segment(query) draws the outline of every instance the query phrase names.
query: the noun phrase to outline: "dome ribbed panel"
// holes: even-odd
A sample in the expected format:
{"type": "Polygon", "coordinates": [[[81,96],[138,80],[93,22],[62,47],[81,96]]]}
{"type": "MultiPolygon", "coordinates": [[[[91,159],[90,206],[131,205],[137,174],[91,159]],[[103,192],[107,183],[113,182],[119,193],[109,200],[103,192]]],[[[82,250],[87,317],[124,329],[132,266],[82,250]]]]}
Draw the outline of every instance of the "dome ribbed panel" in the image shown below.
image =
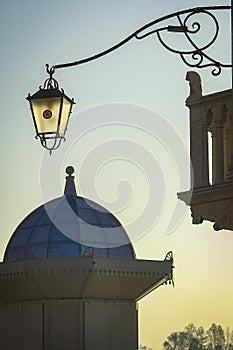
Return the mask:
{"type": "Polygon", "coordinates": [[[118,220],[109,211],[93,202],[81,197],[73,196],[68,197],[64,196],[47,203],[41,206],[28,215],[16,229],[11,238],[6,249],[4,259],[6,261],[12,261],[30,259],[62,257],[98,256],[116,258],[135,258],[134,251],[126,232],[118,220]]]}

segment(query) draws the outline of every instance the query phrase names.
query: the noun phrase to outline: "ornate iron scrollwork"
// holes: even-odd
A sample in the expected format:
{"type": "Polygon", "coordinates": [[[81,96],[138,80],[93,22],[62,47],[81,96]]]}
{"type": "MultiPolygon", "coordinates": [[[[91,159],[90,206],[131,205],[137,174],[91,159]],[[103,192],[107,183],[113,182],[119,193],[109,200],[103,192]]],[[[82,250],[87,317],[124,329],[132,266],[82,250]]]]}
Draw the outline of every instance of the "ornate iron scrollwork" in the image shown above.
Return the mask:
{"type": "Polygon", "coordinates": [[[141,40],[152,35],[156,35],[160,43],[168,50],[179,55],[185,64],[190,67],[202,68],[213,67],[212,73],[215,77],[220,74],[223,68],[228,68],[232,67],[232,64],[227,64],[220,62],[208,54],[207,50],[217,39],[219,32],[219,24],[214,12],[222,10],[230,10],[232,6],[209,6],[207,7],[201,7],[184,10],[161,17],[145,25],[137,30],[122,41],[108,49],[89,57],[77,61],[55,65],[50,68],[46,65],[48,74],[50,75],[49,81],[53,81],[53,75],[57,69],[80,65],[97,59],[114,51],[133,39],[141,40]],[[194,41],[192,36],[200,32],[202,27],[200,23],[196,21],[192,21],[196,15],[201,14],[206,16],[213,21],[214,27],[214,32],[212,37],[208,43],[200,46],[194,41]],[[172,32],[178,32],[183,34],[192,48],[188,50],[183,50],[175,49],[166,43],[162,35],[163,31],[172,32]],[[176,19],[179,25],[167,25],[153,29],[146,33],[144,32],[162,22],[165,22],[171,19],[176,19]],[[188,57],[191,58],[192,62],[188,61],[188,57]]]}
{"type": "MultiPolygon", "coordinates": [[[[166,255],[164,259],[164,260],[168,260],[171,261],[172,267],[171,273],[167,276],[167,281],[170,283],[168,284],[172,284],[174,288],[174,284],[173,269],[174,269],[173,262],[174,262],[173,253],[172,251],[169,251],[166,255]]],[[[166,281],[165,283],[167,283],[166,281]]]]}
{"type": "Polygon", "coordinates": [[[181,16],[177,14],[177,19],[182,27],[187,28],[184,30],[184,34],[187,40],[193,49],[184,51],[175,50],[168,46],[164,41],[159,31],[157,34],[158,38],[161,44],[167,49],[174,53],[179,54],[181,58],[186,65],[190,67],[203,68],[209,67],[213,67],[212,74],[216,76],[221,73],[222,68],[231,67],[231,64],[225,64],[218,61],[213,58],[207,54],[206,50],[215,42],[218,36],[219,32],[219,24],[215,16],[210,12],[205,9],[199,8],[192,11],[182,20],[181,16]],[[204,45],[199,47],[192,38],[191,36],[198,33],[202,27],[200,23],[195,21],[191,23],[191,27],[187,24],[196,14],[203,14],[213,21],[214,27],[214,32],[212,37],[208,43],[204,45]],[[188,55],[195,62],[190,63],[187,59],[188,55]]]}

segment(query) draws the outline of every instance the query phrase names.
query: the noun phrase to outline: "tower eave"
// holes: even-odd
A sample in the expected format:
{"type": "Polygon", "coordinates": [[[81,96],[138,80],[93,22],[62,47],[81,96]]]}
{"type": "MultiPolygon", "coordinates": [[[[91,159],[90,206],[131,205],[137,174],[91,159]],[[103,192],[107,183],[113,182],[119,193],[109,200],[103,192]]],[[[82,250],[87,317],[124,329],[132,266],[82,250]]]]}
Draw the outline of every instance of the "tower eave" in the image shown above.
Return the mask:
{"type": "Polygon", "coordinates": [[[85,257],[77,258],[63,259],[63,258],[31,260],[16,262],[0,263],[0,302],[45,299],[79,299],[138,300],[172,278],[172,260],[166,260],[161,261],[147,260],[113,259],[85,257]]]}

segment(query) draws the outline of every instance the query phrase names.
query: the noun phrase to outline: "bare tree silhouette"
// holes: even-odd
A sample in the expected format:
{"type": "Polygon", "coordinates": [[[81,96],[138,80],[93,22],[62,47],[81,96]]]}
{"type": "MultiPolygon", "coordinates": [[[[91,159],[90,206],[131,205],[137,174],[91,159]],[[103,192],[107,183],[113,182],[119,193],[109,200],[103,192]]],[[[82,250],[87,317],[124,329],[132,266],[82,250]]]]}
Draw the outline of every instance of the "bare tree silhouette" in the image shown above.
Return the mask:
{"type": "Polygon", "coordinates": [[[212,323],[209,329],[205,331],[203,327],[196,327],[192,322],[185,327],[183,331],[176,332],[172,332],[167,338],[163,345],[163,350],[233,350],[233,332],[228,326],[225,331],[222,326],[212,323]]]}

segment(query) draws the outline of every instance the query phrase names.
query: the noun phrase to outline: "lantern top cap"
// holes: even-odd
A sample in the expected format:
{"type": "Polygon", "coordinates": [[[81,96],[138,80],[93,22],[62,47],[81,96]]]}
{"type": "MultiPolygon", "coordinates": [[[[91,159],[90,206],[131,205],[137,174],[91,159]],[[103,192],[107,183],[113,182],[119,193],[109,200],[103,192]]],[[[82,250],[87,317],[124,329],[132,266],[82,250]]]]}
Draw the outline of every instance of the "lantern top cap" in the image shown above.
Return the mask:
{"type": "Polygon", "coordinates": [[[74,99],[69,98],[64,92],[64,90],[56,88],[48,89],[50,88],[41,88],[40,86],[39,90],[32,95],[29,94],[27,98],[26,99],[30,101],[30,100],[39,99],[49,98],[64,97],[68,100],[69,100],[70,103],[75,104],[74,99]]]}

